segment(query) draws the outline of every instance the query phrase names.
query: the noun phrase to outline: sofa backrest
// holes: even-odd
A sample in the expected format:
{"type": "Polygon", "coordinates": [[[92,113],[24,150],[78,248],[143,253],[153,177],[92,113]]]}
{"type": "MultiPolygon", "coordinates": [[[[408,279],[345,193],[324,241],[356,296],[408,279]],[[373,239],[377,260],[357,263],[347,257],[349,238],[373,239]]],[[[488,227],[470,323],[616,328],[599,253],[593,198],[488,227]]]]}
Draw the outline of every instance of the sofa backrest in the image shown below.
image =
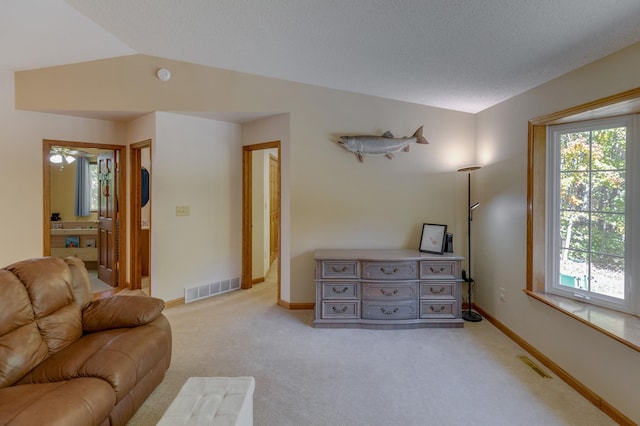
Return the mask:
{"type": "Polygon", "coordinates": [[[90,302],[91,292],[87,273],[83,263],[78,259],[46,257],[17,262],[0,270],[0,388],[12,385],[49,356],[61,350],[82,336],[82,317],[81,310],[90,302]]]}

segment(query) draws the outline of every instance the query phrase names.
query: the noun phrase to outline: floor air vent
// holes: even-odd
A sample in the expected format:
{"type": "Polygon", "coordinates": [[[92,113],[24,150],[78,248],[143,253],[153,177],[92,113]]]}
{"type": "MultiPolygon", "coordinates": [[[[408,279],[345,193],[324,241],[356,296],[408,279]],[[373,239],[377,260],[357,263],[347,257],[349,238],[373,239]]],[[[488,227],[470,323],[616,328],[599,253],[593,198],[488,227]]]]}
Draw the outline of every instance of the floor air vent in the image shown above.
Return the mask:
{"type": "Polygon", "coordinates": [[[202,299],[220,294],[240,289],[240,278],[238,277],[228,279],[188,288],[185,288],[185,303],[188,303],[202,299]]]}
{"type": "Polygon", "coordinates": [[[527,356],[521,355],[517,357],[522,361],[539,375],[544,378],[548,378],[551,379],[552,377],[543,370],[530,359],[527,356]]]}

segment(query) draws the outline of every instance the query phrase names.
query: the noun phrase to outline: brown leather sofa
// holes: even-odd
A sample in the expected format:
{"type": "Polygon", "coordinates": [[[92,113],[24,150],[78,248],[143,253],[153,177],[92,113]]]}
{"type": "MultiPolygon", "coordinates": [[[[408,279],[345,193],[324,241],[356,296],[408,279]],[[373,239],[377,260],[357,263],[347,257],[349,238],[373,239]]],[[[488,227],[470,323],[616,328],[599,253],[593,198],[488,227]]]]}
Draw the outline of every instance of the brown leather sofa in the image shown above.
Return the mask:
{"type": "Polygon", "coordinates": [[[163,379],[171,358],[171,330],[168,321],[161,313],[164,307],[162,300],[144,296],[118,296],[94,301],[87,272],[82,261],[76,258],[47,257],[22,261],[0,269],[0,425],[125,425],[153,390],[163,379]]]}

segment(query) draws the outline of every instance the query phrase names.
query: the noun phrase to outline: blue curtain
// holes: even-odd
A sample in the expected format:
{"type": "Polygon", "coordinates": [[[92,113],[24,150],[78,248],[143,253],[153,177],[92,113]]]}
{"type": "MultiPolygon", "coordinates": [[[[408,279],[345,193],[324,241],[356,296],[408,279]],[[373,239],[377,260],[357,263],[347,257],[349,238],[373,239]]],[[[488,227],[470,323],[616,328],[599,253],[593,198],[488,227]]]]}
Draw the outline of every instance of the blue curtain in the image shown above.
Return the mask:
{"type": "Polygon", "coordinates": [[[74,211],[76,216],[90,216],[90,205],[91,197],[90,190],[91,186],[90,179],[89,162],[87,158],[79,157],[76,161],[75,201],[75,206],[74,211]]]}

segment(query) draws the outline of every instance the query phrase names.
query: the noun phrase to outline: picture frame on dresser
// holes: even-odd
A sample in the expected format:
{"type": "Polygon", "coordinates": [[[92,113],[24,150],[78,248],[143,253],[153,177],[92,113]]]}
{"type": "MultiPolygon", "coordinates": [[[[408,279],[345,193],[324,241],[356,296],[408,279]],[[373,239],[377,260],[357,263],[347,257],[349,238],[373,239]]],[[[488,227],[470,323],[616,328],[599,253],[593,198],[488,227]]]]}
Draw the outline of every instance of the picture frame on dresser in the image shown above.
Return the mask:
{"type": "Polygon", "coordinates": [[[444,254],[445,246],[447,231],[447,225],[440,224],[424,223],[422,227],[422,230],[419,248],[419,252],[438,254],[444,254]]]}

